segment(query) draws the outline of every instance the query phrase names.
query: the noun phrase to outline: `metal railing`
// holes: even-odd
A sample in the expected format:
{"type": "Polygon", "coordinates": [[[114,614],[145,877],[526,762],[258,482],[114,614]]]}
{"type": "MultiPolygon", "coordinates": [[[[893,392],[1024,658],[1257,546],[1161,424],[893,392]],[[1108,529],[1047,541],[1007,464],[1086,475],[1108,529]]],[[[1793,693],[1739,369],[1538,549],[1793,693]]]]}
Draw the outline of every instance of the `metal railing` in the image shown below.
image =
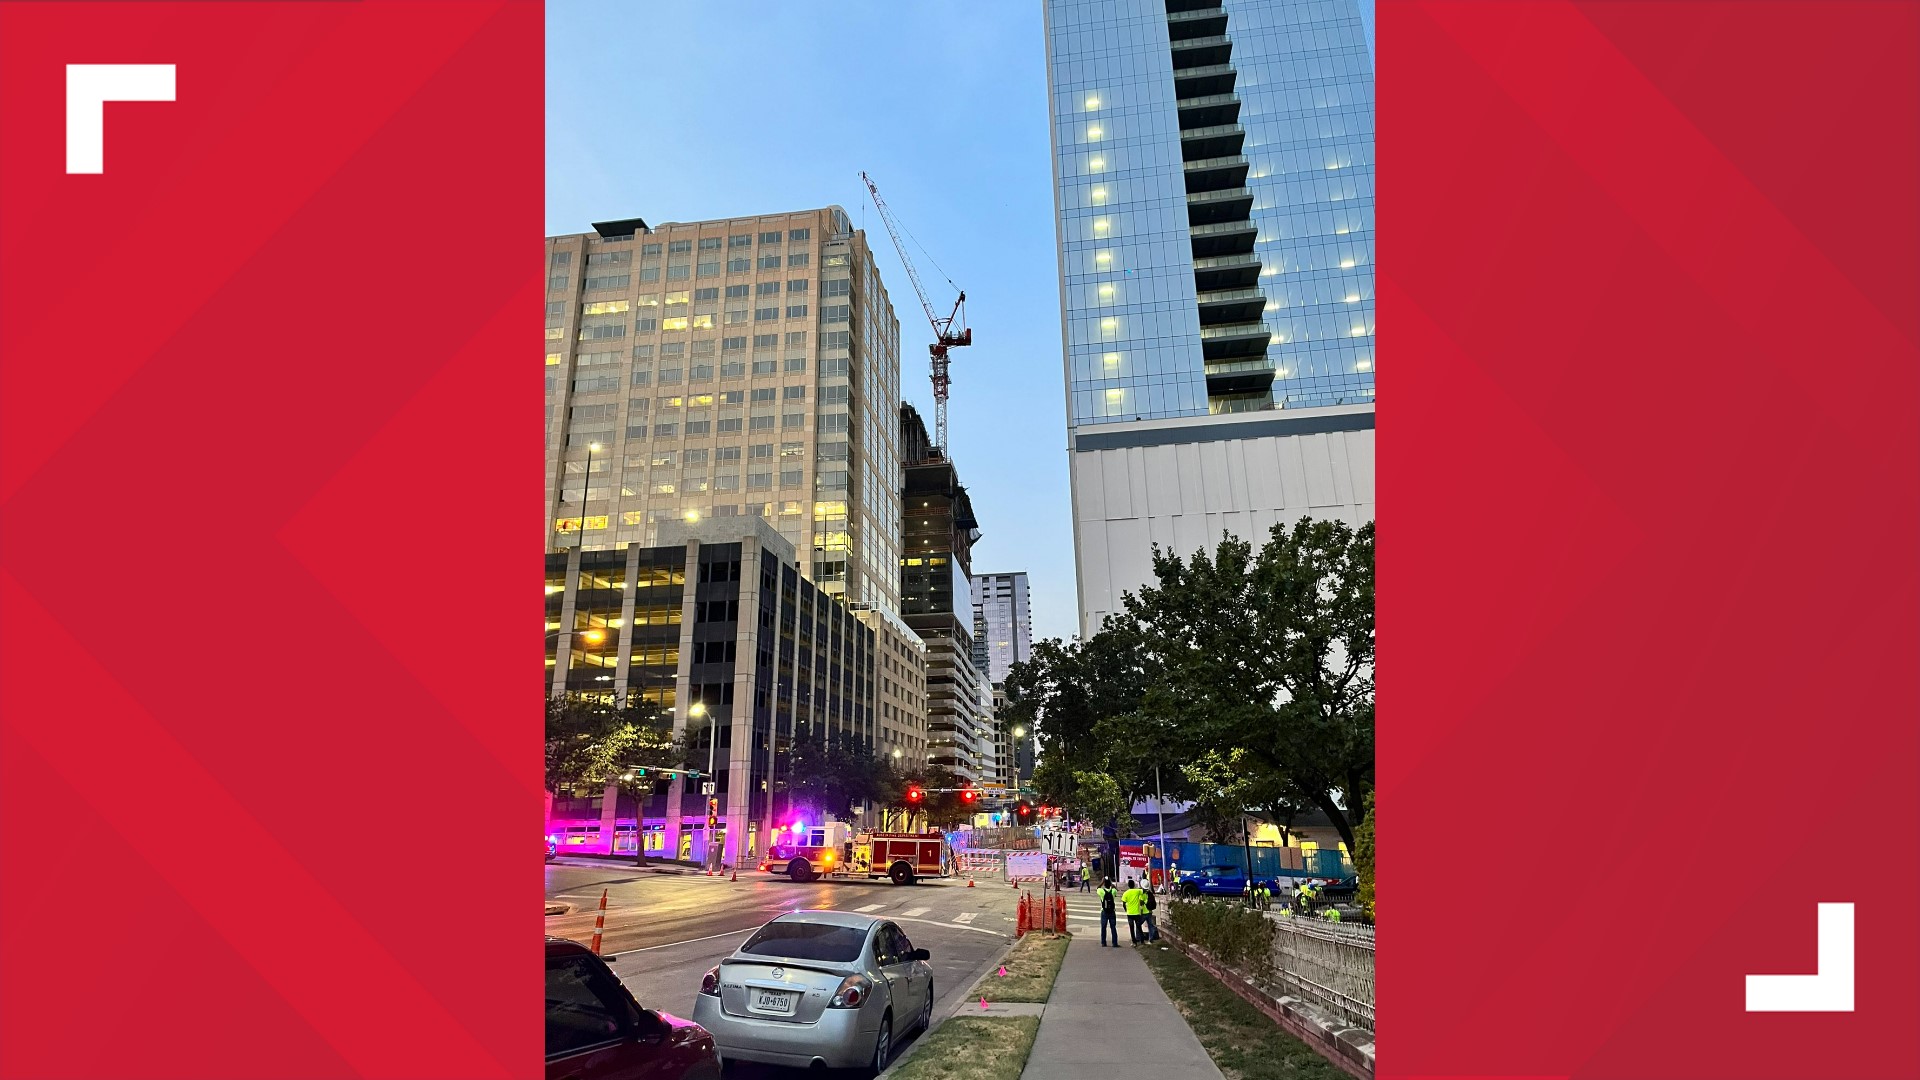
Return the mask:
{"type": "Polygon", "coordinates": [[[1320,921],[1305,917],[1268,913],[1276,928],[1272,962],[1277,989],[1312,1002],[1357,1027],[1374,1030],[1375,932],[1371,926],[1320,921]]]}

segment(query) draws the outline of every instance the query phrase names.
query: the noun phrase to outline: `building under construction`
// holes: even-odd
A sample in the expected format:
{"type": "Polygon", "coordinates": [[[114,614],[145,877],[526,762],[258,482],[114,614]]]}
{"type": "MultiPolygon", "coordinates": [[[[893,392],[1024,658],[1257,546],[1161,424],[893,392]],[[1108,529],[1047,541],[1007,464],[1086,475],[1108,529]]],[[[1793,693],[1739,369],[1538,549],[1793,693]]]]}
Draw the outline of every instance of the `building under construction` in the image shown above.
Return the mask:
{"type": "Polygon", "coordinates": [[[920,414],[910,405],[902,404],[900,449],[905,472],[901,572],[902,617],[925,642],[927,730],[930,763],[946,767],[970,782],[990,779],[995,766],[991,693],[984,673],[973,661],[971,551],[981,534],[968,494],[951,459],[935,445],[920,414]]]}

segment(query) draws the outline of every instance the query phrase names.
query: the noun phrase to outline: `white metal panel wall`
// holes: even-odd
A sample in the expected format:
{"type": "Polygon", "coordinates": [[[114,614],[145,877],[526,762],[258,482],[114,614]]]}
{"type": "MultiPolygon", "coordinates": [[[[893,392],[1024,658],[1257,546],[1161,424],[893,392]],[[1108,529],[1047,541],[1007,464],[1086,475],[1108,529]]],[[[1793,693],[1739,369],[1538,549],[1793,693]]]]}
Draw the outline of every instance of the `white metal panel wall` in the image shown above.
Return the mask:
{"type": "Polygon", "coordinates": [[[1071,454],[1082,636],[1089,635],[1119,605],[1124,594],[1152,582],[1152,549],[1156,544],[1183,556],[1215,548],[1223,531],[1260,543],[1274,524],[1292,522],[1304,516],[1342,520],[1356,527],[1374,519],[1374,430],[1368,430],[1096,450],[1071,454]]]}

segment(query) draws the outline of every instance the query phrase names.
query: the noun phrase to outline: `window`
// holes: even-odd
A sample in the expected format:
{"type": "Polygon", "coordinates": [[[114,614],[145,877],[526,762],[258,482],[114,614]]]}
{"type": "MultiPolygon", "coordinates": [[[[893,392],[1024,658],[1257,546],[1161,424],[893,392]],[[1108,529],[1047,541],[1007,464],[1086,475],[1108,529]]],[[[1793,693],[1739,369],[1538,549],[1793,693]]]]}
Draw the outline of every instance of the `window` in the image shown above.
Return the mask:
{"type": "Polygon", "coordinates": [[[721,434],[736,434],[741,432],[743,428],[743,420],[739,417],[723,417],[718,421],[717,432],[721,434]]]}
{"type": "Polygon", "coordinates": [[[805,450],[805,442],[789,441],[780,444],[780,456],[785,458],[803,457],[805,450]]]}
{"type": "Polygon", "coordinates": [[[728,237],[728,245],[729,249],[751,248],[753,239],[751,234],[735,234],[728,237]]]}
{"type": "Polygon", "coordinates": [[[660,353],[662,357],[679,357],[685,355],[686,344],[682,342],[667,342],[660,345],[660,353]]]}
{"type": "Polygon", "coordinates": [[[745,391],[734,390],[721,392],[719,396],[721,405],[730,405],[737,406],[744,403],[745,391]]]}
{"type": "Polygon", "coordinates": [[[786,345],[790,347],[799,346],[805,346],[808,335],[806,331],[787,332],[785,339],[786,345]]]}
{"type": "Polygon", "coordinates": [[[724,324],[730,326],[743,324],[748,321],[748,312],[744,308],[740,309],[730,309],[725,312],[724,324]]]}
{"type": "Polygon", "coordinates": [[[786,317],[791,318],[803,318],[808,315],[809,307],[806,303],[805,304],[789,305],[786,310],[786,317]]]}
{"type": "Polygon", "coordinates": [[[619,389],[622,381],[617,375],[593,375],[573,379],[571,386],[572,391],[576,394],[593,393],[619,389]]]}
{"type": "Polygon", "coordinates": [[[765,307],[757,308],[754,315],[755,321],[762,321],[775,320],[779,318],[780,314],[779,307],[765,307]]]}
{"type": "Polygon", "coordinates": [[[750,470],[747,477],[747,487],[748,491],[770,490],[772,486],[772,475],[770,470],[750,470]]]}
{"type": "Polygon", "coordinates": [[[669,265],[666,279],[670,281],[685,280],[690,276],[690,267],[684,263],[677,265],[669,265]]]}
{"type": "Polygon", "coordinates": [[[628,288],[631,282],[631,275],[626,273],[621,274],[590,276],[585,279],[584,288],[589,291],[628,288]]]}
{"type": "Polygon", "coordinates": [[[803,356],[801,357],[791,357],[785,360],[784,365],[784,370],[790,373],[805,372],[807,365],[807,359],[803,356]]]}
{"type": "Polygon", "coordinates": [[[596,341],[623,338],[627,332],[624,324],[604,324],[582,327],[577,336],[579,341],[596,341]]]}
{"type": "Polygon", "coordinates": [[[752,401],[756,403],[774,401],[776,397],[776,389],[772,387],[766,387],[762,388],[756,388],[751,391],[752,397],[752,401]]]}
{"type": "Polygon", "coordinates": [[[850,359],[842,357],[843,358],[824,359],[819,362],[819,373],[822,378],[838,376],[847,376],[850,372],[850,359]]]}
{"type": "Polygon", "coordinates": [[[712,237],[703,237],[699,239],[698,244],[699,250],[705,251],[712,250],[721,250],[723,239],[717,236],[712,237]]]}
{"type": "Polygon", "coordinates": [[[648,256],[657,256],[661,254],[662,250],[662,245],[658,242],[651,242],[642,245],[642,254],[648,256]]]}
{"type": "Polygon", "coordinates": [[[666,318],[662,325],[662,330],[670,332],[687,330],[689,326],[689,321],[687,317],[666,318]]]}
{"type": "Polygon", "coordinates": [[[787,291],[790,293],[804,293],[809,291],[810,283],[809,279],[790,279],[787,283],[787,291]]]}
{"type": "Polygon", "coordinates": [[[713,485],[715,491],[739,491],[740,475],[736,473],[720,473],[715,475],[713,485]]]}
{"type": "Polygon", "coordinates": [[[802,412],[789,412],[782,415],[782,428],[787,429],[805,428],[806,414],[802,412]]]}
{"type": "Polygon", "coordinates": [[[656,451],[652,457],[651,464],[655,466],[674,466],[677,462],[677,452],[671,449],[656,451]]]}
{"type": "Polygon", "coordinates": [[[755,349],[771,349],[777,347],[780,337],[776,334],[761,334],[755,336],[753,344],[755,349]]]}
{"type": "Polygon", "coordinates": [[[635,329],[637,333],[647,333],[656,332],[659,328],[659,319],[649,316],[645,316],[635,319],[635,329]]]}
{"type": "Polygon", "coordinates": [[[744,351],[746,344],[746,336],[726,337],[722,339],[722,351],[729,352],[744,351]]]}
{"type": "Polygon", "coordinates": [[[676,254],[687,253],[692,250],[692,245],[690,240],[682,240],[669,241],[668,250],[668,254],[676,254]]]}
{"type": "Polygon", "coordinates": [[[735,299],[746,298],[749,294],[750,286],[742,284],[740,285],[730,285],[725,287],[725,295],[727,299],[735,299]]]}
{"type": "Polygon", "coordinates": [[[844,323],[850,321],[850,305],[840,305],[822,306],[821,322],[826,323],[844,323]]]}
{"type": "Polygon", "coordinates": [[[844,349],[850,348],[851,331],[830,331],[821,333],[820,346],[821,350],[844,349]]]}
{"type": "Polygon", "coordinates": [[[631,377],[631,385],[635,387],[649,386],[651,382],[651,371],[649,366],[634,370],[631,377]]]}
{"type": "Polygon", "coordinates": [[[761,256],[757,262],[757,268],[761,270],[778,269],[781,265],[781,258],[778,254],[761,256]]]}
{"type": "Polygon", "coordinates": [[[783,388],[782,398],[786,400],[804,400],[807,395],[807,388],[803,385],[790,385],[783,388]]]}
{"type": "MultiPolygon", "coordinates": [[[[690,437],[697,436],[705,436],[711,434],[711,421],[689,421],[686,425],[686,435],[690,437]]],[[[689,490],[704,490],[704,483],[699,487],[690,487],[689,490]]]]}
{"type": "Polygon", "coordinates": [[[827,297],[833,297],[850,296],[851,279],[823,280],[821,294],[827,297]]]}
{"type": "Polygon", "coordinates": [[[846,386],[824,386],[819,389],[818,402],[822,405],[843,404],[848,402],[850,395],[850,388],[846,386]]]}
{"type": "Polygon", "coordinates": [[[581,313],[583,317],[613,314],[623,314],[630,311],[631,305],[627,299],[616,300],[588,303],[581,305],[581,313]]]}
{"type": "Polygon", "coordinates": [[[789,267],[801,267],[810,265],[810,254],[806,253],[795,253],[788,256],[786,265],[789,267]]]}
{"type": "Polygon", "coordinates": [[[641,269],[639,273],[639,279],[642,283],[659,281],[660,275],[660,269],[656,266],[648,266],[641,269]]]}
{"type": "Polygon", "coordinates": [[[571,266],[572,252],[566,251],[559,251],[552,254],[550,261],[550,266],[555,268],[571,266]]]}
{"type": "Polygon", "coordinates": [[[714,314],[697,314],[692,317],[692,328],[697,329],[713,329],[715,325],[714,318],[714,314]]]}
{"type": "Polygon", "coordinates": [[[772,443],[760,443],[749,446],[749,457],[753,459],[771,459],[774,455],[774,447],[772,443]]]}
{"type": "Polygon", "coordinates": [[[564,274],[550,276],[548,283],[548,291],[565,291],[569,288],[570,282],[570,275],[564,274]]]}
{"type": "Polygon", "coordinates": [[[748,257],[741,256],[728,259],[726,269],[729,274],[749,272],[752,268],[752,260],[748,257]]]}
{"type": "Polygon", "coordinates": [[[710,260],[701,260],[697,266],[697,276],[704,277],[717,275],[720,271],[720,262],[717,258],[710,260]]]}
{"type": "Polygon", "coordinates": [[[788,231],[788,239],[792,241],[806,241],[810,239],[810,228],[799,228],[788,231]]]}
{"type": "Polygon", "coordinates": [[[602,962],[589,956],[577,956],[549,958],[546,970],[546,1052],[551,1055],[571,1054],[610,1042],[614,1036],[623,1036],[637,1029],[641,1018],[635,1015],[629,997],[602,962]]]}
{"type": "Polygon", "coordinates": [[[741,458],[741,448],[737,446],[719,447],[715,453],[716,461],[721,463],[732,462],[738,462],[741,458]]]}
{"type": "Polygon", "coordinates": [[[631,264],[631,250],[620,250],[588,253],[585,261],[586,267],[625,267],[631,264]]]}
{"type": "Polygon", "coordinates": [[[658,373],[658,382],[662,385],[675,385],[682,382],[683,368],[676,366],[671,367],[662,367],[658,373]]]}
{"type": "Polygon", "coordinates": [[[823,471],[817,474],[816,481],[817,488],[825,490],[845,490],[848,485],[848,473],[844,470],[836,470],[832,471],[823,471]]]}
{"type": "Polygon", "coordinates": [[[756,294],[762,296],[779,294],[781,290],[781,284],[776,281],[758,283],[756,287],[756,294]]]}
{"type": "Polygon", "coordinates": [[[753,375],[772,375],[777,373],[778,367],[778,360],[767,359],[753,361],[752,371],[753,375]]]}
{"type": "Polygon", "coordinates": [[[678,424],[674,423],[663,423],[654,426],[654,433],[655,437],[677,437],[678,433],[678,424]]]}
{"type": "Polygon", "coordinates": [[[710,381],[714,375],[713,365],[709,363],[700,363],[692,366],[690,375],[690,379],[697,380],[710,381]]]}
{"type": "Polygon", "coordinates": [[[777,231],[766,231],[759,234],[759,243],[762,245],[779,245],[782,240],[781,233],[777,231]]]}
{"type": "Polygon", "coordinates": [[[774,426],[774,417],[769,415],[749,417],[749,430],[771,430],[774,426]]]}
{"type": "Polygon", "coordinates": [[[818,430],[822,432],[835,433],[840,433],[848,431],[848,415],[844,413],[821,414],[818,423],[818,430]]]}
{"type": "Polygon", "coordinates": [[[746,363],[738,360],[724,361],[721,366],[720,374],[723,379],[742,378],[746,373],[746,363]]]}
{"type": "Polygon", "coordinates": [[[719,289],[715,287],[694,289],[692,298],[695,302],[714,301],[719,300],[719,289]]]}

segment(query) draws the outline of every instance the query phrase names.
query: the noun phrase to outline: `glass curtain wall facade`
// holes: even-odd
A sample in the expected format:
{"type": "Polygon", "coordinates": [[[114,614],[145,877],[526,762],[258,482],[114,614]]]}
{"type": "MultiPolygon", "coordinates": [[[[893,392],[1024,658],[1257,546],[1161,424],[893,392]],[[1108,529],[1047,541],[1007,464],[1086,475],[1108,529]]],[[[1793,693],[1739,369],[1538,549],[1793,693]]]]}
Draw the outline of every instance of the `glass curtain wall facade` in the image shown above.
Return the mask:
{"type": "Polygon", "coordinates": [[[1371,403],[1373,396],[1373,92],[1371,56],[1356,0],[1046,0],[1046,30],[1070,427],[1273,409],[1371,403]]]}

